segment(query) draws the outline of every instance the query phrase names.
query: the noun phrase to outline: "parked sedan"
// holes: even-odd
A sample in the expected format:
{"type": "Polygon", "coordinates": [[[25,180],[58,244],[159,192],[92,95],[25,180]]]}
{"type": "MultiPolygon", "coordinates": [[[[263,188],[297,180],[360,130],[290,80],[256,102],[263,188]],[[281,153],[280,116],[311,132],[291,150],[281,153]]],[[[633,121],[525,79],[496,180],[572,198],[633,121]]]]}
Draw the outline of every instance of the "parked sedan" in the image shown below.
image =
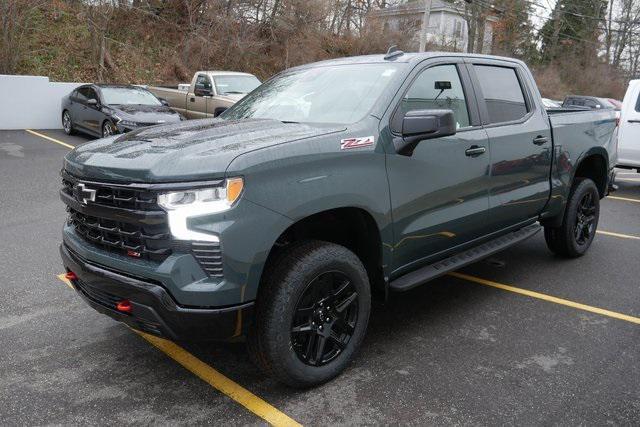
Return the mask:
{"type": "Polygon", "coordinates": [[[105,137],[117,133],[123,133],[142,127],[179,121],[183,119],[181,115],[170,108],[160,99],[144,88],[135,86],[119,85],[92,84],[80,86],[62,100],[62,124],[66,133],[71,134],[76,130],[100,137],[105,137]]]}

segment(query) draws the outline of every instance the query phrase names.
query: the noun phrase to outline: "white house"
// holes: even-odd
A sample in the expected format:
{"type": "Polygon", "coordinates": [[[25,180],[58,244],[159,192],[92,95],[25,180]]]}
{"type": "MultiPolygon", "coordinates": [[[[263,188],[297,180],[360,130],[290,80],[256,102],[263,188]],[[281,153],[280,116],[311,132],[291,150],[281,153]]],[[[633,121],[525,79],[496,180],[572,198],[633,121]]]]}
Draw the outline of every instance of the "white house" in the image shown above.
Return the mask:
{"type": "MultiPolygon", "coordinates": [[[[468,43],[468,27],[464,16],[465,12],[463,8],[445,0],[432,0],[432,4],[427,33],[427,39],[429,43],[458,51],[466,51],[468,43]]],[[[382,22],[385,28],[396,31],[408,31],[413,33],[412,41],[417,49],[420,38],[420,33],[425,7],[423,0],[408,0],[404,3],[371,12],[368,17],[373,21],[382,22]]],[[[484,24],[484,32],[482,53],[492,53],[493,26],[499,19],[495,16],[486,16],[484,24]]]]}

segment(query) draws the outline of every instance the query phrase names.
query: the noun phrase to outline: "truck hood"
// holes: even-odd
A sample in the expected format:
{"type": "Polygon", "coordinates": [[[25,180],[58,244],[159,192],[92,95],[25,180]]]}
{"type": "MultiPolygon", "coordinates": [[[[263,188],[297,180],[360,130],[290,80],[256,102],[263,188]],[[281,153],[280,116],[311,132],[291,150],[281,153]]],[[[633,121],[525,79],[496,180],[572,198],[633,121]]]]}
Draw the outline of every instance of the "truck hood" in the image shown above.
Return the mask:
{"type": "Polygon", "coordinates": [[[221,178],[232,160],[242,154],[274,145],[306,139],[344,130],[344,128],[317,126],[260,119],[229,121],[218,119],[203,119],[145,128],[125,134],[98,140],[78,146],[65,157],[64,168],[73,175],[90,180],[117,182],[132,182],[151,183],[207,180],[221,178]]]}

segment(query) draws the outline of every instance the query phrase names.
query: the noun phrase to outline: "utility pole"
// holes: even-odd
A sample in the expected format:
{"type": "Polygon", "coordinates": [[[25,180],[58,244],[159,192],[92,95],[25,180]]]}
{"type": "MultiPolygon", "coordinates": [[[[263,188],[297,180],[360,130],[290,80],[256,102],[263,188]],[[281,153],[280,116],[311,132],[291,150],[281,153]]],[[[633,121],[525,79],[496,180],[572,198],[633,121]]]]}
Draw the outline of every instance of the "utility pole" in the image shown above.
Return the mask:
{"type": "Polygon", "coordinates": [[[419,52],[424,52],[426,48],[427,36],[427,31],[429,23],[431,8],[432,4],[432,0],[424,0],[424,12],[423,19],[421,27],[420,39],[419,52]]]}

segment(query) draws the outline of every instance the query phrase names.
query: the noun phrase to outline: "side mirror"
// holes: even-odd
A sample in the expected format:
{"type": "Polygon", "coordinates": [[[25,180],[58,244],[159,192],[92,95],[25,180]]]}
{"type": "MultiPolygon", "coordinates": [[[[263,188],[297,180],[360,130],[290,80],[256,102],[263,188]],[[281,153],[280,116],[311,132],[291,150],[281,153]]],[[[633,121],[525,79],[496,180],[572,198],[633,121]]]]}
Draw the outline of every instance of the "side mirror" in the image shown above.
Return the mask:
{"type": "Polygon", "coordinates": [[[453,111],[449,109],[435,109],[431,110],[415,110],[407,112],[403,118],[402,127],[402,138],[394,138],[394,145],[398,154],[410,156],[419,142],[423,140],[454,135],[456,132],[456,121],[453,111]]]}
{"type": "Polygon", "coordinates": [[[158,98],[162,105],[167,106],[169,106],[169,102],[166,99],[162,98],[158,98]]]}
{"type": "Polygon", "coordinates": [[[96,108],[98,106],[98,102],[97,100],[92,98],[92,99],[87,100],[87,105],[91,107],[96,108]]]}

